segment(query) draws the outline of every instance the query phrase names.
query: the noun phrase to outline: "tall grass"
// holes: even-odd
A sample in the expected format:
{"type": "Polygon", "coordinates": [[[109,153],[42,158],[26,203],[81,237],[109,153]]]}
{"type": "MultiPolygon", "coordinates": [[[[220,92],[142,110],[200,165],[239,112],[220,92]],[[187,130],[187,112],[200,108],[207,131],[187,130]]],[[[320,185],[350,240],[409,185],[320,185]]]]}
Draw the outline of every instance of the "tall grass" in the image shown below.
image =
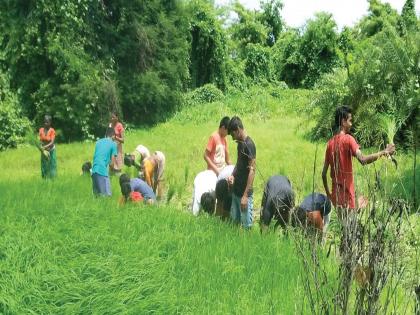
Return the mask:
{"type": "MultiPolygon", "coordinates": [[[[311,102],[311,92],[286,90],[273,97],[267,92],[261,90],[229,97],[222,103],[212,103],[188,108],[176,115],[172,120],[152,128],[128,131],[123,149],[128,152],[141,143],[151,150],[162,150],[167,158],[165,175],[166,199],[157,207],[118,206],[119,189],[117,179],[112,177],[113,198],[97,199],[92,198],[90,178],[78,176],[82,163],[92,158],[94,143],[88,142],[57,145],[58,178],[53,181],[44,181],[40,179],[39,153],[30,146],[0,153],[0,275],[0,313],[10,314],[31,313],[93,313],[102,314],[187,313],[196,314],[209,313],[280,314],[311,313],[310,307],[304,298],[301,277],[301,265],[291,239],[273,233],[261,237],[257,228],[248,233],[205,215],[195,218],[188,213],[194,176],[205,168],[203,153],[208,138],[224,115],[239,113],[249,134],[257,145],[257,173],[254,186],[255,208],[257,217],[265,181],[273,174],[283,174],[289,177],[297,194],[297,202],[314,189],[323,192],[320,172],[323,161],[323,144],[319,144],[315,178],[313,176],[313,158],[317,144],[306,141],[307,117],[299,117],[299,113],[311,102]]],[[[365,168],[356,167],[356,185],[359,191],[368,190],[377,171],[388,173],[382,182],[394,196],[410,199],[410,190],[406,191],[406,171],[410,172],[412,156],[399,155],[400,167],[397,171],[381,162],[365,168]]],[[[327,276],[333,286],[336,273],[336,257],[332,256],[321,261],[327,266],[327,276]]],[[[228,139],[232,160],[236,160],[236,144],[228,139]]],[[[331,233],[333,238],[335,222],[333,218],[331,233]]]]}

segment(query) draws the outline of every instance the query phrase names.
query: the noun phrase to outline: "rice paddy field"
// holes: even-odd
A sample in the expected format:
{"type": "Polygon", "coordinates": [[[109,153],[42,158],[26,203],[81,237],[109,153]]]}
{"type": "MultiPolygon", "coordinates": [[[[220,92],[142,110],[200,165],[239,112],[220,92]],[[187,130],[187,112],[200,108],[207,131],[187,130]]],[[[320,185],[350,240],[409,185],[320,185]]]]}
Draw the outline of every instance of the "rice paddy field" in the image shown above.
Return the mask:
{"type": "MultiPolygon", "coordinates": [[[[117,205],[120,194],[117,177],[112,178],[113,197],[95,199],[92,195],[90,178],[79,175],[82,163],[93,158],[94,142],[57,144],[58,176],[54,181],[42,181],[40,174],[40,156],[34,147],[26,146],[0,153],[0,314],[278,314],[310,314],[311,310],[304,301],[301,268],[292,238],[275,232],[260,236],[257,219],[252,231],[245,231],[208,215],[193,217],[189,211],[193,181],[196,174],[206,168],[203,153],[208,138],[224,115],[240,115],[257,148],[257,173],[254,185],[254,211],[257,218],[265,181],[273,174],[288,175],[300,202],[313,189],[323,192],[321,174],[325,144],[309,142],[307,134],[312,122],[304,110],[311,102],[311,91],[286,90],[275,97],[262,93],[229,97],[223,102],[197,105],[182,110],[169,121],[147,129],[127,130],[124,150],[129,153],[139,144],[164,152],[167,160],[165,175],[166,196],[157,206],[117,205]]],[[[356,166],[356,186],[359,191],[367,190],[376,170],[383,174],[383,182],[390,193],[411,201],[414,183],[412,179],[413,154],[398,153],[399,170],[385,159],[366,167],[356,166]]],[[[332,287],[337,271],[337,257],[332,255],[323,262],[327,265],[332,287]]],[[[236,161],[236,144],[229,139],[231,160],[236,161]]],[[[413,213],[409,219],[418,236],[418,216],[413,213]]],[[[401,288],[401,305],[413,297],[401,288]]],[[[414,268],[417,260],[408,260],[406,268],[414,268]]],[[[334,238],[334,229],[330,229],[329,238],[334,238]]],[[[368,147],[365,152],[376,150],[368,147]]]]}

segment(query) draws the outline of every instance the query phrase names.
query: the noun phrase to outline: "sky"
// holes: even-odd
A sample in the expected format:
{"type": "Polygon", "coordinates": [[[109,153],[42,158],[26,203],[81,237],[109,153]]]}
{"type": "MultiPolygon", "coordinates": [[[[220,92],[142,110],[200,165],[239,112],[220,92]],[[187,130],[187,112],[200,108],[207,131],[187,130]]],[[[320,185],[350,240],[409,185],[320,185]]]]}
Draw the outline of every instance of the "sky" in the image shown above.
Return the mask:
{"type": "MultiPolygon", "coordinates": [[[[367,14],[368,6],[367,0],[283,0],[284,7],[281,12],[282,17],[288,26],[295,27],[301,27],[308,19],[313,17],[316,12],[325,11],[333,14],[334,19],[341,30],[343,26],[352,26],[363,16],[367,14]]],[[[259,7],[260,0],[239,0],[247,9],[258,9],[259,7]]],[[[382,2],[387,2],[400,13],[405,1],[406,0],[390,0],[386,1],[382,0],[382,2]]],[[[215,5],[224,5],[231,2],[228,0],[215,0],[215,5]]],[[[419,8],[417,3],[416,5],[417,13],[419,13],[419,8]]]]}

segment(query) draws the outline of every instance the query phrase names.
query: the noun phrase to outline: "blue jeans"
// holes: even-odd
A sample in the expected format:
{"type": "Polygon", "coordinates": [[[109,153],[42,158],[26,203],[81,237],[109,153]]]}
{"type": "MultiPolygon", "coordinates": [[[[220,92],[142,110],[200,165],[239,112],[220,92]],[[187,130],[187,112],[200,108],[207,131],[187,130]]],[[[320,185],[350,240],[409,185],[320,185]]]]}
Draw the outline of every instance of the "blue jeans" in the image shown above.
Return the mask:
{"type": "Polygon", "coordinates": [[[91,177],[92,179],[92,186],[94,195],[97,196],[101,195],[104,196],[111,196],[111,189],[110,180],[108,176],[103,176],[96,173],[93,173],[91,177]]]}
{"type": "Polygon", "coordinates": [[[242,211],[241,210],[241,198],[243,197],[238,197],[237,195],[233,193],[232,196],[232,203],[230,211],[230,215],[232,220],[236,223],[241,223],[241,225],[245,228],[249,228],[252,226],[253,220],[253,194],[248,195],[248,205],[246,210],[242,211]]]}

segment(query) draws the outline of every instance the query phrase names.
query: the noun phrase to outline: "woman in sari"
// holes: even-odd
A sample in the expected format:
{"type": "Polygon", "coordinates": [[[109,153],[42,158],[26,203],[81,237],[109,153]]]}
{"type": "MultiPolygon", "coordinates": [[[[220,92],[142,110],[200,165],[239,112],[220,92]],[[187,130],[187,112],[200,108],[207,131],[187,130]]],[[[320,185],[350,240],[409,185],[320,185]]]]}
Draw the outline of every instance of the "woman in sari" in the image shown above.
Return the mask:
{"type": "Polygon", "coordinates": [[[52,119],[50,115],[45,115],[44,120],[44,127],[39,129],[39,139],[41,143],[41,174],[43,179],[52,178],[56,177],[57,171],[56,153],[55,144],[55,130],[51,127],[52,119]]]}

